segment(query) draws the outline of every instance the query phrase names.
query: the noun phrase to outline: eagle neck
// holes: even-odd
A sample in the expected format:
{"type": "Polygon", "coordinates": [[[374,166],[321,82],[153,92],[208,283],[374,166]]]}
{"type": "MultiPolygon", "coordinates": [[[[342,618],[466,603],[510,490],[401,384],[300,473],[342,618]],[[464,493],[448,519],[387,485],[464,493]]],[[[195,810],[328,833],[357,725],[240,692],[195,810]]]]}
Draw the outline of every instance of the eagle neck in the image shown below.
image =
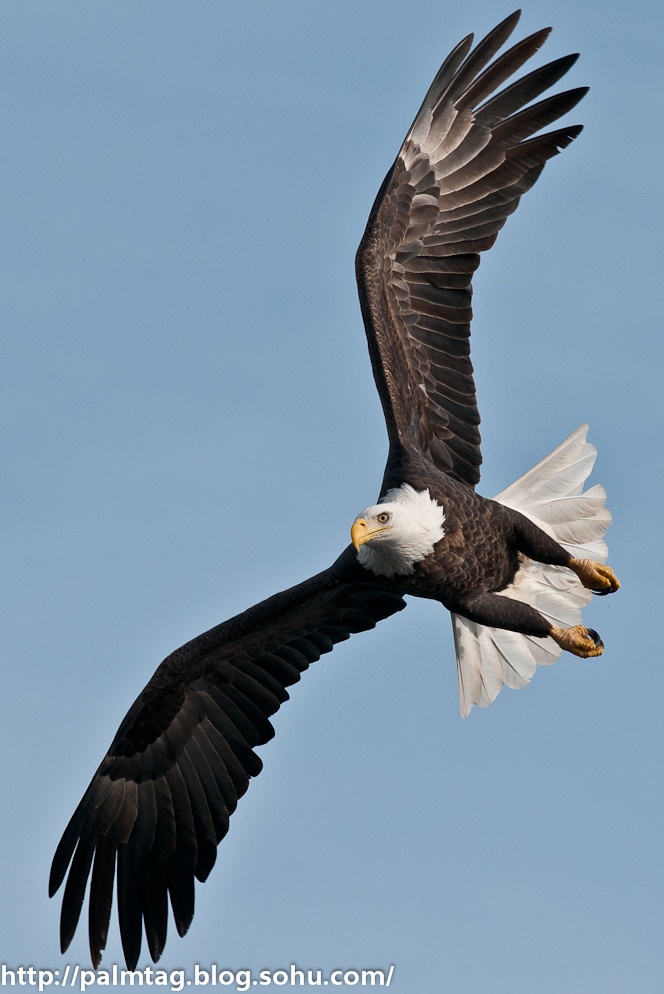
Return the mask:
{"type": "Polygon", "coordinates": [[[430,481],[423,469],[421,457],[399,441],[390,443],[388,458],[381,487],[379,500],[383,499],[388,491],[392,489],[397,489],[403,484],[407,484],[419,491],[429,486],[430,481]]]}
{"type": "Polygon", "coordinates": [[[433,492],[446,489],[445,483],[449,482],[449,478],[438,470],[428,459],[424,459],[419,451],[413,447],[399,442],[391,443],[386,467],[381,487],[380,500],[384,499],[387,492],[392,489],[398,489],[402,484],[407,484],[417,491],[429,489],[433,492]]]}

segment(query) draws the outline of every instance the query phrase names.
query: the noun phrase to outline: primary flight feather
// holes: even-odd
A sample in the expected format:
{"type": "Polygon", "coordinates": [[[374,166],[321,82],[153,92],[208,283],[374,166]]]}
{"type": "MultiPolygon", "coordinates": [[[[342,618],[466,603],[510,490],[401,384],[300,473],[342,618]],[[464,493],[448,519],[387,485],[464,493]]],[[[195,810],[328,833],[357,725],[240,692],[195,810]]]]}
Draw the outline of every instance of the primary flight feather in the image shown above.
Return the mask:
{"type": "Polygon", "coordinates": [[[549,160],[580,134],[579,125],[537,134],[575,106],[586,90],[576,89],[539,99],[570,67],[577,56],[561,58],[503,86],[542,45],[549,30],[539,31],[498,55],[518,21],[518,11],[500,24],[473,49],[471,35],[454,48],[439,71],[376,198],[355,260],[359,293],[374,375],[387,422],[389,454],[378,501],[357,517],[351,528],[352,542],[329,569],[193,639],[164,660],[129,711],[58,844],[51,871],[50,894],[66,879],[61,916],[61,946],[64,952],[74,937],[89,880],[89,933],[92,961],[97,967],[106,944],[115,882],[122,944],[128,966],[138,962],[144,931],[153,961],[159,960],[166,940],[169,901],[179,935],[186,933],[194,915],[194,881],[207,878],[238,800],[263,765],[254,750],[275,734],[269,719],[288,698],[287,690],[322,653],[402,609],[406,593],[436,600],[452,611],[462,712],[491,703],[503,686],[524,687],[537,664],[551,662],[565,649],[585,658],[602,653],[600,636],[581,625],[581,609],[592,593],[612,593],[620,584],[603,562],[606,551],[602,537],[610,521],[601,486],[582,491],[596,454],[581,429],[493,501],[474,492],[481,464],[479,418],[470,355],[471,281],[481,256],[549,160]]]}

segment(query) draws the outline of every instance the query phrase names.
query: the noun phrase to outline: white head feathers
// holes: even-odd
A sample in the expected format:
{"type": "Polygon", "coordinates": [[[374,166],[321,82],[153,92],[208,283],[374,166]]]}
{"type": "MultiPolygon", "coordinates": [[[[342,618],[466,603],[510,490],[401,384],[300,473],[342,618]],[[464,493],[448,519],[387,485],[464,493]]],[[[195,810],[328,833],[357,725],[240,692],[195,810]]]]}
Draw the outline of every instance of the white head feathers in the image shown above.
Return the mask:
{"type": "Polygon", "coordinates": [[[389,577],[412,574],[416,563],[431,553],[435,545],[445,534],[443,523],[445,519],[443,508],[431,497],[428,489],[419,492],[406,483],[397,488],[390,490],[380,503],[366,509],[356,520],[351,531],[353,541],[358,551],[358,560],[362,566],[378,575],[389,577]]]}

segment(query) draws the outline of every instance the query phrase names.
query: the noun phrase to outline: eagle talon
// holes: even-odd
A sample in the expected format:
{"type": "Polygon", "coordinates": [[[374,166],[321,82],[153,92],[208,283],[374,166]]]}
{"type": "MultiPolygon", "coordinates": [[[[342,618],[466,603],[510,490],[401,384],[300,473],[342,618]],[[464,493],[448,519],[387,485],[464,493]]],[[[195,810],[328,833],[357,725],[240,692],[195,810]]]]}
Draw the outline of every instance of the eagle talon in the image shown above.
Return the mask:
{"type": "Polygon", "coordinates": [[[603,641],[595,629],[587,628],[587,638],[593,642],[595,646],[599,648],[604,649],[604,645],[603,641]]]}
{"type": "Polygon", "coordinates": [[[611,568],[605,565],[589,559],[583,559],[571,558],[568,563],[568,567],[576,574],[585,588],[590,589],[592,593],[603,596],[616,591],[620,588],[620,583],[611,568]]]}
{"type": "Polygon", "coordinates": [[[550,635],[561,648],[583,658],[590,658],[600,656],[604,650],[604,644],[598,633],[594,630],[579,625],[568,628],[552,628],[550,635]]]}

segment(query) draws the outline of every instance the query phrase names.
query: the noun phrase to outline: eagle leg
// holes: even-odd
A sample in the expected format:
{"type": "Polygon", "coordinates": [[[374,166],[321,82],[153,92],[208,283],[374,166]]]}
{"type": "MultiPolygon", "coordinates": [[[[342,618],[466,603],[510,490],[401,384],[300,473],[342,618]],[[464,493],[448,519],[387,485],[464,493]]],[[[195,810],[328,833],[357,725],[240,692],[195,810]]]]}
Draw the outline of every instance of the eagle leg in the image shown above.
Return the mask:
{"type": "Polygon", "coordinates": [[[614,592],[619,589],[620,583],[611,569],[607,566],[586,558],[571,557],[561,545],[548,535],[532,521],[520,513],[513,510],[511,515],[514,532],[514,547],[529,558],[542,563],[566,567],[575,572],[584,587],[598,594],[606,594],[614,592]]]}
{"type": "Polygon", "coordinates": [[[501,628],[540,638],[551,637],[563,649],[583,658],[596,657],[603,653],[604,645],[597,632],[580,625],[567,628],[556,627],[535,609],[526,603],[494,593],[483,592],[468,597],[452,606],[445,604],[450,609],[471,621],[490,627],[501,628]]]}
{"type": "Polygon", "coordinates": [[[571,558],[568,563],[568,567],[574,571],[580,580],[583,586],[597,594],[604,595],[617,591],[620,587],[620,583],[614,573],[608,566],[586,559],[571,558]]]}
{"type": "Polygon", "coordinates": [[[597,657],[603,653],[604,644],[596,631],[578,625],[568,628],[552,628],[549,634],[561,648],[583,658],[597,657]]]}
{"type": "Polygon", "coordinates": [[[525,635],[544,638],[550,634],[551,624],[534,608],[524,602],[492,592],[476,592],[454,602],[442,602],[449,610],[481,625],[515,631],[525,635]]]}

